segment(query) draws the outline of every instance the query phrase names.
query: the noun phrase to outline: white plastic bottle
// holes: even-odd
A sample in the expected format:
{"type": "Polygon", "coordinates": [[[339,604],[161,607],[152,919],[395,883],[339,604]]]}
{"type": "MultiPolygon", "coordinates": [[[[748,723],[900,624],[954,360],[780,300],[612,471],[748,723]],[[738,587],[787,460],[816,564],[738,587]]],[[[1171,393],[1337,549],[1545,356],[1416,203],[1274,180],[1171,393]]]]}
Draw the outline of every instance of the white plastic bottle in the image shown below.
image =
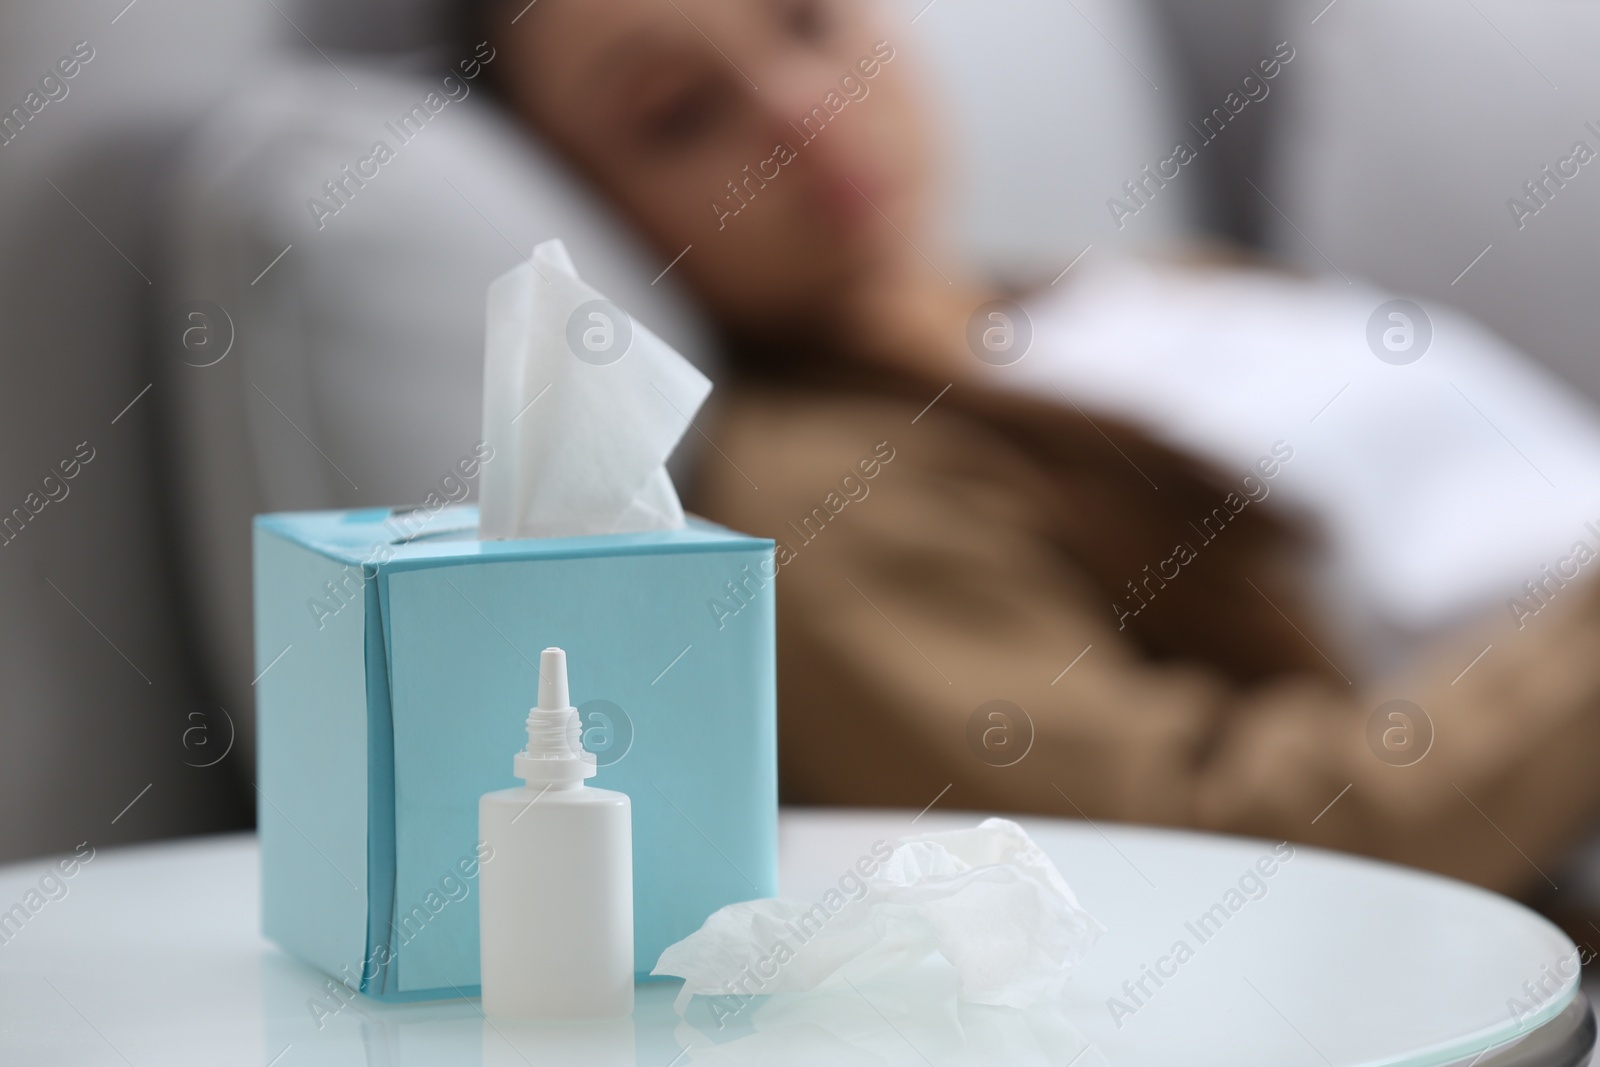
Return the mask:
{"type": "Polygon", "coordinates": [[[569,701],[565,652],[558,647],[541,652],[538,706],[527,717],[528,747],[514,758],[514,771],[527,785],[489,793],[480,799],[480,839],[493,848],[492,859],[481,866],[479,878],[482,1005],[486,1016],[503,1019],[582,1020],[629,1016],[633,1006],[633,941],[631,805],[627,794],[585,786],[584,780],[596,774],[595,756],[582,748],[580,719],[569,701]]]}

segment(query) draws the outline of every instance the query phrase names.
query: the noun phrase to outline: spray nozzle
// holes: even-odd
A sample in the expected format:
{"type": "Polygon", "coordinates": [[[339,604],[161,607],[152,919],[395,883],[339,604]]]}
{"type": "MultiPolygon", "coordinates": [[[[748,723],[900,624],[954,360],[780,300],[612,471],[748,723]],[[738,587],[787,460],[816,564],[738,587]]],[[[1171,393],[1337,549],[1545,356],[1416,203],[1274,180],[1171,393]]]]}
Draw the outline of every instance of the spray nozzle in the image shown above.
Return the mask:
{"type": "Polygon", "coordinates": [[[540,657],[538,692],[538,710],[557,711],[568,708],[570,704],[565,652],[562,648],[552,647],[543,650],[540,657]]]}
{"type": "Polygon", "coordinates": [[[596,757],[582,747],[581,725],[577,711],[570,703],[565,652],[560,648],[552,647],[542,650],[539,664],[538,706],[531,709],[527,720],[528,744],[526,750],[517,754],[514,761],[514,774],[530,783],[554,784],[579,781],[596,775],[596,757]]]}

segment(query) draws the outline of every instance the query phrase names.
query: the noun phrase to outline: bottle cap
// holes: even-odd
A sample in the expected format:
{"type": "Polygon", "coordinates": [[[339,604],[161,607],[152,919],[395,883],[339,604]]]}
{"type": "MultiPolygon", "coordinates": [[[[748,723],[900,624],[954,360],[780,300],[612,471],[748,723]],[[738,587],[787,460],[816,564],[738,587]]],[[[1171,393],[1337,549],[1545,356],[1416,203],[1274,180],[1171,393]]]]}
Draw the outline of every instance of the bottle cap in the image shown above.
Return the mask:
{"type": "Polygon", "coordinates": [[[582,747],[581,724],[576,708],[570,705],[566,660],[563,648],[550,647],[541,651],[538,706],[530,710],[527,722],[528,746],[514,758],[514,774],[531,784],[554,784],[581,781],[597,774],[596,756],[582,747]]]}

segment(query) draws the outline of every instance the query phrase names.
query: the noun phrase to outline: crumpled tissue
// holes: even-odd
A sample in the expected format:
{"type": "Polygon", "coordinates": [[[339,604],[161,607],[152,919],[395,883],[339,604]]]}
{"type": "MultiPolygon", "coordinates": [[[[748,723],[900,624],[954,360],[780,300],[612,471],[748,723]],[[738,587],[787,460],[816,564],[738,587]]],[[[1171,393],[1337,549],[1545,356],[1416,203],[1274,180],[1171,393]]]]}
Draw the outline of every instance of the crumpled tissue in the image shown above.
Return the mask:
{"type": "Polygon", "coordinates": [[[937,955],[954,968],[960,1001],[1024,1009],[1059,997],[1070,974],[1106,929],[1081,906],[1054,864],[1015,821],[989,817],[976,828],[904,838],[871,874],[860,880],[862,891],[833,911],[824,902],[772,899],[741,902],[721,908],[695,933],[665,949],[652,973],[685,978],[679,1012],[694,995],[743,997],[807,991],[845,983],[895,981],[937,955]]]}
{"type": "Polygon", "coordinates": [[[664,464],[710,391],[712,383],[676,351],[580,279],[561,240],[538,244],[529,260],[496,279],[488,288],[483,437],[496,459],[483,467],[480,489],[480,540],[615,533],[684,527],[686,517],[664,464]]]}

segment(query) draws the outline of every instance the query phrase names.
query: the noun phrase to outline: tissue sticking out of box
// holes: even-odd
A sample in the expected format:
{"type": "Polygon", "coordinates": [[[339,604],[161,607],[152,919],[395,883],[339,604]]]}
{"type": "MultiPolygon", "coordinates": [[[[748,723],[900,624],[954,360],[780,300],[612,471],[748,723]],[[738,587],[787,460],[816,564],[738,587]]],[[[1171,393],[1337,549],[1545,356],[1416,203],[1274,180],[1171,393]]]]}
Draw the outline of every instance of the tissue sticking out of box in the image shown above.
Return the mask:
{"type": "Polygon", "coordinates": [[[488,289],[483,434],[496,459],[484,466],[480,489],[480,540],[590,535],[683,527],[685,515],[664,464],[712,387],[709,380],[667,344],[580,279],[561,240],[538,244],[529,260],[496,279],[488,289]]]}
{"type": "Polygon", "coordinates": [[[1054,864],[1016,822],[992,817],[973,829],[906,838],[861,883],[860,895],[835,909],[823,902],[771,899],[735,903],[715,911],[699,931],[665,949],[652,973],[686,979],[679,1001],[680,1013],[691,996],[760,995],[807,991],[845,982],[880,982],[911,974],[937,953],[956,970],[960,999],[972,1003],[1023,1008],[1058,998],[1071,972],[1106,929],[1083,909],[1054,864]]]}

